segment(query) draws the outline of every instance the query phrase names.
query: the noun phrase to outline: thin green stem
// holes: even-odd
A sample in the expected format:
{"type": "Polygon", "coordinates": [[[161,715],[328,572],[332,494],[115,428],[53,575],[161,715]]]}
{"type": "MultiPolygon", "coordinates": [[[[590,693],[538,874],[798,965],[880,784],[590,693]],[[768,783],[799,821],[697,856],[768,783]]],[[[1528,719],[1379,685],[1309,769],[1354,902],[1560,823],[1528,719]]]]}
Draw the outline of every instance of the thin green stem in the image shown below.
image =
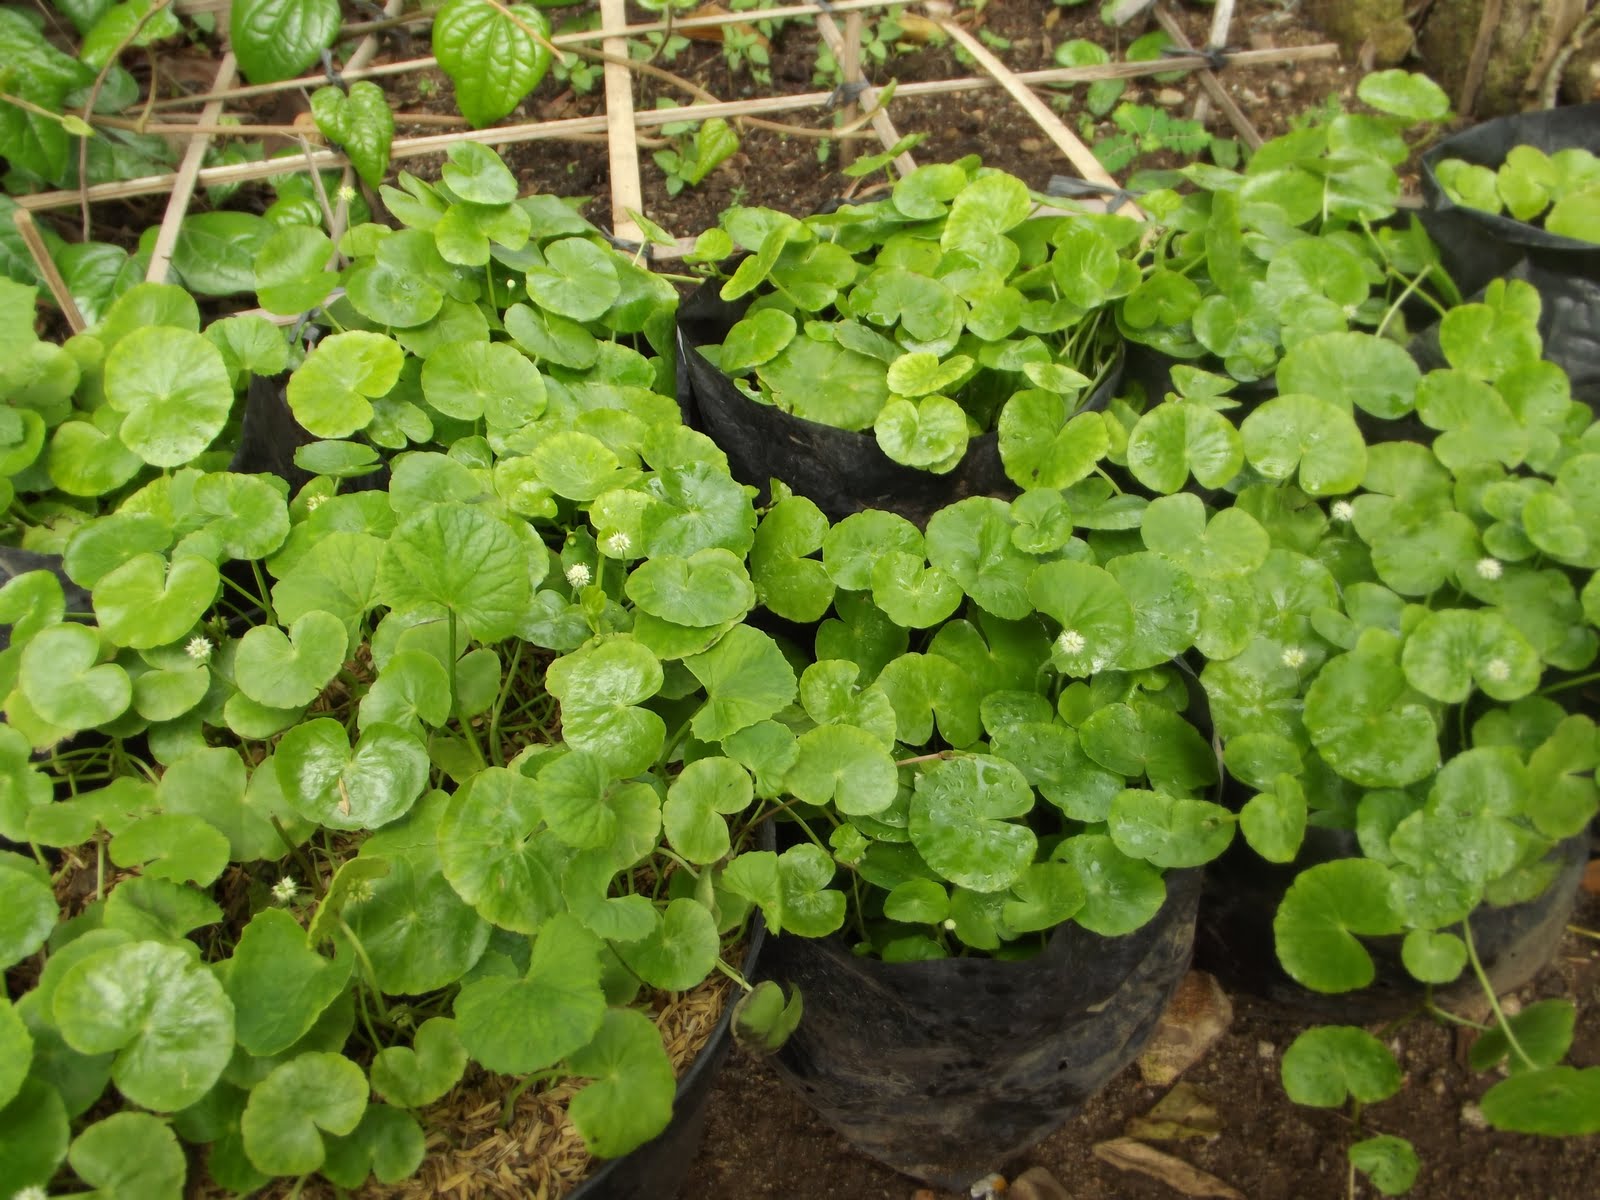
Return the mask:
{"type": "Polygon", "coordinates": [[[696,880],[700,879],[700,873],[693,865],[665,846],[658,846],[656,853],[670,860],[696,880]]]}
{"type": "Polygon", "coordinates": [[[1544,696],[1586,685],[1600,680],[1600,672],[1594,672],[1545,687],[1539,690],[1537,694],[1544,696]]]}
{"type": "Polygon", "coordinates": [[[1477,952],[1468,920],[1462,922],[1463,937],[1471,965],[1500,1027],[1504,1033],[1510,1048],[1529,1069],[1535,1069],[1536,1065],[1520,1044],[1510,1023],[1500,1004],[1499,999],[1488,977],[1477,952]]]}
{"type": "MultiPolygon", "coordinates": [[[[351,946],[361,963],[370,986],[367,990],[378,1011],[380,1021],[389,1024],[389,1014],[382,995],[375,969],[361,941],[342,916],[339,921],[340,928],[349,940],[351,946]]],[[[375,1036],[373,1037],[375,1047],[381,1044],[375,1036]]]]}
{"type": "Polygon", "coordinates": [[[251,560],[250,564],[255,582],[259,592],[260,600],[267,624],[274,625],[278,623],[271,600],[271,594],[258,560],[251,560]]]}
{"type": "Polygon", "coordinates": [[[719,958],[713,964],[717,970],[747,993],[753,991],[753,986],[739,971],[719,958]]]}
{"type": "Polygon", "coordinates": [[[513,649],[511,660],[506,669],[502,686],[491,709],[488,731],[489,739],[489,751],[495,766],[505,766],[501,745],[501,720],[505,704],[509,698],[519,669],[524,643],[518,639],[513,649]]]}

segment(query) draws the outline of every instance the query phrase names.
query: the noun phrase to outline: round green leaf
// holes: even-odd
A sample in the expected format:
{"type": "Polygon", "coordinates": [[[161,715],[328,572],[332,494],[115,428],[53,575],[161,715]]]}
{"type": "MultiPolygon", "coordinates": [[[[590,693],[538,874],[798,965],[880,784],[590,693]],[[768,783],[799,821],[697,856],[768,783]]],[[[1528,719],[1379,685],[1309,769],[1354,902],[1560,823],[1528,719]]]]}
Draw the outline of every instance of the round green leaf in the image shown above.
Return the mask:
{"type": "Polygon", "coordinates": [[[1365,103],[1378,110],[1414,122],[1443,120],[1450,112],[1449,99],[1443,90],[1424,74],[1391,69],[1366,74],[1357,86],[1357,96],[1365,103]]]}
{"type": "Polygon", "coordinates": [[[942,508],[929,520],[925,539],[929,561],[952,578],[980,607],[1002,618],[1017,620],[1029,615],[1033,608],[1026,588],[1036,560],[1016,548],[1012,536],[1014,526],[1006,503],[990,497],[971,497],[942,508]]]}
{"type": "Polygon", "coordinates": [[[739,557],[726,550],[712,547],[685,558],[665,554],[647,560],[634,569],[626,581],[625,592],[642,611],[674,624],[691,627],[720,625],[743,616],[755,605],[755,590],[739,557]]]}
{"type": "Polygon", "coordinates": [[[1390,1050],[1372,1034],[1353,1026],[1321,1026],[1302,1032],[1284,1053],[1280,1072],[1286,1093],[1297,1103],[1320,1107],[1340,1107],[1349,1098],[1371,1104],[1395,1094],[1402,1085],[1402,1073],[1390,1050]]]}
{"type": "Polygon", "coordinates": [[[1389,339],[1358,332],[1330,332],[1306,338],[1287,350],[1277,370],[1280,393],[1311,395],[1349,411],[1353,406],[1382,419],[1395,419],[1411,411],[1421,372],[1403,345],[1389,339]]]}
{"type": "Polygon", "coordinates": [[[294,726],[278,744],[273,766],[287,803],[305,819],[336,829],[373,829],[402,817],[419,797],[427,783],[429,764],[427,754],[419,740],[398,727],[376,723],[363,731],[353,752],[342,724],[325,717],[294,726]]]}
{"type": "Polygon", "coordinates": [[[186,554],[169,563],[160,555],[142,552],[100,578],[93,589],[94,608],[102,630],[116,643],[135,649],[148,649],[169,644],[189,632],[211,604],[221,583],[218,570],[210,561],[186,554]]]}
{"type": "Polygon", "coordinates": [[[1447,609],[1428,613],[1411,632],[1402,649],[1401,662],[1407,683],[1432,698],[1449,703],[1465,702],[1475,686],[1493,699],[1510,702],[1537,689],[1543,672],[1538,652],[1508,619],[1493,610],[1447,609]]]}
{"type": "Polygon", "coordinates": [[[1317,496],[1347,493],[1359,486],[1367,469],[1366,445],[1351,414],[1328,401],[1306,394],[1280,395],[1258,406],[1239,426],[1245,455],[1253,467],[1270,479],[1290,480],[1298,470],[1299,486],[1309,495],[1317,496]]]}
{"type": "Polygon", "coordinates": [[[1107,571],[1088,564],[1063,560],[1041,564],[1030,577],[1028,591],[1035,608],[1056,620],[1063,628],[1051,647],[1051,663],[1059,670],[1074,676],[1087,676],[1117,661],[1134,634],[1134,612],[1125,591],[1107,571]]]}
{"type": "Polygon", "coordinates": [[[116,834],[108,848],[112,861],[123,867],[142,866],[143,875],[180,882],[192,881],[203,888],[216,880],[228,863],[230,847],[227,837],[198,817],[177,813],[148,814],[116,834]]]}
{"type": "Polygon", "coordinates": [[[429,405],[440,413],[466,421],[488,416],[491,425],[508,426],[532,421],[544,412],[546,394],[544,380],[531,361],[514,347],[504,342],[468,341],[447,344],[436,349],[423,364],[421,379],[423,394],[429,405]],[[502,419],[513,414],[519,419],[515,422],[502,419]]]}
{"type": "Polygon", "coordinates": [[[1485,1094],[1481,1102],[1485,1117],[1493,1127],[1510,1132],[1531,1133],[1553,1136],[1582,1136],[1600,1131],[1600,1067],[1549,1066],[1539,1070],[1519,1073],[1497,1083],[1485,1094]]]}
{"type": "Polygon", "coordinates": [[[646,1015],[630,1009],[609,1009],[593,1039],[569,1057],[567,1065],[573,1075],[592,1080],[571,1101],[569,1111],[590,1152],[607,1158],[625,1154],[656,1137],[670,1121],[676,1080],[656,1026],[646,1015]]]}
{"type": "Polygon", "coordinates": [[[935,762],[918,776],[911,804],[909,830],[912,842],[928,865],[955,884],[982,892],[1002,891],[1016,883],[1036,855],[1037,839],[1029,828],[1005,820],[1027,814],[1034,807],[1034,794],[1019,769],[1007,761],[987,755],[970,755],[935,762]]]}
{"type": "Polygon", "coordinates": [[[460,1079],[467,1063],[467,1052],[461,1041],[456,1022],[450,1018],[433,1017],[417,1028],[412,1047],[396,1046],[385,1048],[375,1055],[370,1070],[372,1088],[391,1104],[409,1108],[425,1107],[446,1094],[460,1079]]]}
{"type": "Polygon", "coordinates": [[[926,469],[938,474],[954,469],[964,455],[968,437],[968,420],[965,411],[957,403],[942,395],[926,395],[916,402],[896,397],[886,403],[876,417],[874,431],[878,445],[887,457],[906,466],[926,469]]]}
{"type": "Polygon", "coordinates": [[[300,923],[285,910],[270,908],[258,912],[244,929],[222,981],[234,1006],[236,1031],[240,1045],[253,1055],[273,1056],[287,1050],[310,1030],[327,1007],[342,993],[351,973],[351,955],[331,960],[311,949],[300,923]]]}
{"type": "Polygon", "coordinates": [[[321,51],[331,46],[338,33],[340,14],[336,0],[243,0],[231,10],[230,37],[242,72],[253,84],[269,83],[294,77],[314,63],[321,51]]]}
{"type": "Polygon", "coordinates": [[[1449,984],[1459,977],[1467,962],[1466,946],[1460,937],[1451,932],[1420,929],[1408,930],[1402,945],[1402,959],[1407,971],[1415,978],[1429,984],[1449,984]]]}
{"type": "Polygon", "coordinates": [[[275,626],[257,626],[248,631],[238,645],[235,663],[235,677],[241,692],[261,704],[279,708],[297,708],[313,702],[343,665],[348,642],[343,621],[329,613],[313,610],[296,619],[286,635],[275,626]]]}
{"type": "Polygon", "coordinates": [[[1078,924],[1104,937],[1118,937],[1144,926],[1161,908],[1166,899],[1166,889],[1160,871],[1148,862],[1128,857],[1116,848],[1111,837],[1100,834],[1079,834],[1061,842],[1051,857],[1073,866],[1085,890],[1084,905],[1073,915],[1078,924]]]}
{"type": "Polygon", "coordinates": [[[1232,841],[1236,822],[1226,808],[1208,801],[1173,797],[1157,791],[1125,789],[1113,800],[1108,818],[1108,828],[1115,846],[1124,853],[1162,868],[1196,867],[1219,856],[1232,841]]]}
{"type": "Polygon", "coordinates": [[[320,1168],[327,1153],[322,1133],[347,1134],[356,1128],[368,1104],[368,1084],[361,1067],[338,1054],[314,1051],[300,1054],[278,1066],[252,1089],[241,1118],[244,1149],[256,1169],[272,1175],[305,1175],[320,1168]]]}
{"type": "Polygon", "coordinates": [[[570,746],[599,755],[618,777],[645,770],[657,757],[665,740],[665,725],[659,714],[638,706],[660,690],[664,677],[659,659],[643,645],[631,639],[618,638],[585,647],[552,663],[546,674],[546,688],[562,702],[563,735],[570,746]]]}
{"type": "Polygon", "coordinates": [[[80,1179],[103,1190],[101,1194],[134,1200],[180,1200],[188,1167],[184,1152],[171,1128],[159,1118],[147,1113],[120,1111],[91,1126],[74,1140],[67,1158],[80,1179]]]}
{"type": "Polygon", "coordinates": [[[465,646],[469,637],[488,644],[512,635],[527,608],[532,588],[525,549],[510,528],[485,508],[459,503],[440,503],[416,511],[396,527],[385,546],[377,583],[381,600],[397,610],[438,605],[459,617],[458,646],[465,646]]]}
{"type": "Polygon", "coordinates": [[[101,655],[101,638],[88,626],[63,622],[40,631],[23,647],[19,676],[20,688],[38,716],[58,727],[69,730],[88,729],[111,721],[125,711],[132,701],[132,685],[125,670],[111,662],[96,665],[101,655]]]}
{"type": "Polygon", "coordinates": [[[621,285],[617,269],[608,252],[581,237],[570,237],[551,242],[545,249],[545,266],[532,268],[527,274],[527,289],[534,301],[545,310],[576,321],[592,321],[602,316],[621,295],[621,285]]]}
{"type": "Polygon", "coordinates": [[[1352,1144],[1347,1151],[1352,1165],[1368,1176],[1374,1186],[1385,1195],[1393,1196],[1402,1195],[1410,1190],[1420,1171],[1420,1162],[1410,1142],[1392,1135],[1378,1135],[1352,1144]]]}
{"type": "Polygon", "coordinates": [[[456,792],[439,826],[440,860],[446,877],[457,892],[487,920],[515,932],[532,933],[550,916],[564,908],[559,880],[571,850],[553,836],[535,837],[542,824],[542,808],[534,781],[516,772],[499,767],[480,771],[456,792]]]}
{"type": "Polygon", "coordinates": [[[290,378],[287,387],[287,400],[296,420],[309,432],[320,438],[344,438],[366,427],[374,415],[370,399],[386,395],[397,383],[405,353],[395,341],[378,333],[357,330],[332,335],[322,340],[290,378]]]}
{"type": "Polygon", "coordinates": [[[135,1103],[157,1111],[174,1111],[194,1103],[210,1089],[231,1057],[235,1034],[233,1008],[215,975],[176,946],[140,940],[96,952],[75,965],[58,983],[53,1006],[55,1021],[69,1045],[85,1055],[117,1052],[111,1075],[124,1096],[135,1103]]]}
{"type": "Polygon", "coordinates": [[[824,725],[800,735],[797,744],[799,756],[784,781],[786,789],[805,803],[833,807],[845,815],[869,815],[884,811],[894,802],[899,786],[894,760],[881,741],[864,730],[848,725],[824,725]]]}
{"type": "Polygon", "coordinates": [[[725,816],[744,812],[754,797],[754,786],[749,772],[730,758],[712,757],[698,760],[686,766],[670,785],[662,812],[664,829],[674,848],[693,864],[708,864],[718,862],[731,848],[725,816]]]}
{"type": "Polygon", "coordinates": [[[684,659],[684,664],[705,690],[706,700],[692,718],[691,729],[695,737],[707,742],[717,742],[775,716],[794,700],[797,691],[794,670],[773,638],[747,625],[735,626],[707,651],[684,659]]]}
{"type": "Polygon", "coordinates": [[[150,327],[132,331],[112,348],[106,357],[104,380],[106,402],[115,410],[127,414],[118,435],[122,443],[150,465],[174,468],[188,463],[208,447],[227,421],[235,399],[229,374],[218,348],[197,333],[168,327],[150,327]]]}
{"type": "Polygon", "coordinates": [[[1367,859],[1341,859],[1315,865],[1301,872],[1286,892],[1273,922],[1278,956],[1286,971],[1304,986],[1327,994],[1351,990],[1371,984],[1375,973],[1372,959],[1355,935],[1379,935],[1399,933],[1404,920],[1391,904],[1391,873],[1383,864],[1367,859]]]}
{"type": "Polygon", "coordinates": [[[920,558],[924,552],[923,535],[910,521],[899,515],[873,509],[849,515],[828,530],[823,539],[824,568],[838,587],[858,591],[870,590],[875,563],[889,553],[900,552],[920,558]]]}
{"type": "Polygon", "coordinates": [[[1179,491],[1191,475],[1205,487],[1221,487],[1233,478],[1244,465],[1244,453],[1238,432],[1222,414],[1194,402],[1166,402],[1143,414],[1128,435],[1127,466],[1139,482],[1161,494],[1179,491]]]}
{"type": "Polygon", "coordinates": [[[19,1016],[8,998],[0,997],[0,1110],[4,1109],[20,1092],[27,1077],[34,1052],[34,1042],[23,1019],[19,1016]]]}
{"type": "Polygon", "coordinates": [[[719,941],[715,919],[705,906],[694,898],[682,897],[670,901],[650,935],[622,949],[621,955],[628,966],[651,986],[670,991],[685,991],[701,983],[713,969],[719,953],[719,941]]]}
{"type": "Polygon", "coordinates": [[[1059,489],[1069,487],[1088,476],[1111,448],[1105,421],[1099,413],[1074,413],[1072,407],[1058,394],[1037,388],[1015,392],[1001,411],[997,425],[999,452],[1008,477],[1021,488],[1059,489]]]}
{"type": "Polygon", "coordinates": [[[794,339],[797,329],[795,319],[789,314],[776,308],[763,308],[751,313],[732,326],[723,342],[718,363],[720,370],[731,375],[738,375],[770,361],[794,339]]]}
{"type": "Polygon", "coordinates": [[[1401,667],[1386,657],[1356,651],[1328,660],[1305,694],[1304,721],[1313,743],[1335,772],[1365,787],[1403,787],[1428,777],[1439,764],[1439,748],[1433,715],[1410,688],[1401,667]]]}

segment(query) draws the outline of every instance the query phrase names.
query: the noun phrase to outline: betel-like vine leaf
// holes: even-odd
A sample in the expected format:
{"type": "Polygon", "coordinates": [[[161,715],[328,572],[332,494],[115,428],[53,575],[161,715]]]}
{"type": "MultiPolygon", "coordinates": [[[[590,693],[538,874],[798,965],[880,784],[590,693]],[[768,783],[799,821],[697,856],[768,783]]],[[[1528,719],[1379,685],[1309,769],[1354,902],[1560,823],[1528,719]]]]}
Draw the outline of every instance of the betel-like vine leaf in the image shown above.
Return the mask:
{"type": "Polygon", "coordinates": [[[351,84],[348,93],[333,85],[318,88],[311,96],[311,111],[320,133],[341,147],[363,181],[375,189],[382,183],[387,172],[395,118],[381,87],[371,81],[363,80],[351,84]]]}
{"type": "Polygon", "coordinates": [[[505,117],[542,80],[551,63],[549,20],[536,8],[522,4],[505,6],[481,0],[450,0],[435,14],[431,46],[442,70],[451,78],[462,115],[477,129],[505,117]]]}
{"type": "Polygon", "coordinates": [[[252,83],[269,83],[294,77],[314,63],[321,52],[332,45],[338,33],[341,16],[338,0],[241,0],[231,8],[230,40],[242,73],[252,83]]]}

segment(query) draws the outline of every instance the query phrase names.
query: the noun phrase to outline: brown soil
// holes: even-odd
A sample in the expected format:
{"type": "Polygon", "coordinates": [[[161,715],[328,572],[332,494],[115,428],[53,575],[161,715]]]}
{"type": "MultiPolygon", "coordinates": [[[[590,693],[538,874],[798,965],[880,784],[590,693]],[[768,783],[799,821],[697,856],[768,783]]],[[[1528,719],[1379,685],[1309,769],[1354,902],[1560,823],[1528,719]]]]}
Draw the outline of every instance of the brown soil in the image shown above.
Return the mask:
{"type": "MultiPolygon", "coordinates": [[[[1401,1093],[1367,1110],[1358,1136],[1340,1111],[1296,1107],[1285,1098],[1278,1077],[1282,1051],[1310,1021],[1280,1007],[1235,995],[1232,1027],[1182,1080],[1199,1088],[1223,1118],[1223,1132],[1209,1142],[1159,1143],[1160,1148],[1225,1181],[1251,1200],[1336,1200],[1377,1196],[1369,1184],[1348,1181],[1344,1147],[1360,1137],[1386,1132],[1411,1140],[1424,1164],[1412,1200],[1573,1200],[1593,1196],[1600,1167],[1600,1137],[1555,1140],[1493,1132],[1481,1127],[1474,1103],[1495,1079],[1465,1068],[1465,1045],[1448,1029],[1418,1020],[1394,1036],[1407,1077],[1401,1093]]],[[[955,1200],[957,1193],[931,1191],[862,1155],[824,1124],[760,1062],[739,1053],[725,1068],[713,1093],[705,1142],[680,1196],[823,1200],[955,1200]]],[[[1015,1172],[1036,1165],[1048,1168],[1073,1200],[1172,1200],[1184,1194],[1148,1177],[1117,1170],[1093,1155],[1095,1144],[1121,1136],[1128,1121],[1145,1113],[1169,1090],[1145,1085],[1136,1066],[1130,1066],[1063,1128],[1012,1165],[1015,1172]]],[[[1600,1064],[1600,940],[1571,931],[1553,963],[1515,997],[1513,1002],[1564,996],[1576,1001],[1581,1018],[1570,1060],[1580,1066],[1600,1064]]],[[[1575,928],[1600,929],[1600,895],[1587,894],[1573,919],[1575,928]]]]}

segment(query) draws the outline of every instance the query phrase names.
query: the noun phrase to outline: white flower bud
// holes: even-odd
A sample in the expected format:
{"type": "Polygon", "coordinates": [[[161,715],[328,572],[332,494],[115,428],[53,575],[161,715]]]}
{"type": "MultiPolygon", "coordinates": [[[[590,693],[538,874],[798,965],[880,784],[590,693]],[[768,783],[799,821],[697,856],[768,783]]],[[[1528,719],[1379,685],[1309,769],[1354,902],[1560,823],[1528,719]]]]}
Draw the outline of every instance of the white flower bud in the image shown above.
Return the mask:
{"type": "Polygon", "coordinates": [[[275,901],[282,904],[287,904],[293,900],[299,889],[293,878],[285,875],[271,888],[271,893],[275,901]]]}
{"type": "Polygon", "coordinates": [[[1495,557],[1484,557],[1475,563],[1475,570],[1479,577],[1485,580],[1492,581],[1500,579],[1503,574],[1503,563],[1495,557]]]}
{"type": "Polygon", "coordinates": [[[1289,646],[1282,651],[1281,658],[1283,665],[1292,669],[1298,669],[1306,663],[1308,657],[1306,651],[1298,646],[1289,646]]]}
{"type": "Polygon", "coordinates": [[[186,655],[198,663],[208,662],[214,649],[213,643],[205,636],[197,634],[186,643],[185,650],[186,655]]]}
{"type": "Polygon", "coordinates": [[[1074,655],[1082,653],[1085,649],[1087,644],[1082,634],[1075,630],[1069,629],[1063,631],[1055,641],[1055,649],[1063,655],[1074,655]]]}
{"type": "Polygon", "coordinates": [[[616,532],[606,538],[603,544],[603,548],[608,555],[619,558],[625,557],[630,553],[632,544],[631,539],[626,533],[616,532]]]}
{"type": "Polygon", "coordinates": [[[1506,682],[1510,676],[1510,666],[1505,660],[1497,657],[1490,660],[1484,665],[1483,674],[1489,680],[1495,682],[1506,682]]]}
{"type": "Polygon", "coordinates": [[[570,586],[576,589],[587,586],[591,583],[593,576],[590,568],[585,563],[576,563],[567,568],[565,576],[570,586]]]}
{"type": "Polygon", "coordinates": [[[1333,503],[1330,507],[1330,515],[1333,520],[1341,522],[1348,522],[1353,519],[1354,511],[1352,502],[1340,500],[1333,503]]]}

